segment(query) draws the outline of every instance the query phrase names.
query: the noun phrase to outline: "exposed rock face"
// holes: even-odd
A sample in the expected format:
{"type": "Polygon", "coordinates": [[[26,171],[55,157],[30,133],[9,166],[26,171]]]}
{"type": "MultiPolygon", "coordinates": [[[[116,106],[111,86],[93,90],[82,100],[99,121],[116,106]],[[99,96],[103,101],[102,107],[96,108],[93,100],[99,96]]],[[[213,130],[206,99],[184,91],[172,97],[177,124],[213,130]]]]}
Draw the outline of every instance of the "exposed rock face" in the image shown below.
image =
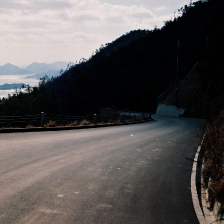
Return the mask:
{"type": "MultiPolygon", "coordinates": [[[[184,79],[179,82],[179,89],[178,106],[181,108],[185,108],[186,110],[184,114],[186,116],[195,117],[199,117],[203,118],[207,117],[210,113],[218,111],[222,109],[224,105],[223,104],[224,94],[214,94],[215,84],[214,82],[206,78],[205,66],[197,63],[184,79]]],[[[176,85],[172,85],[171,87],[159,95],[158,100],[159,104],[176,105],[176,85]]]]}

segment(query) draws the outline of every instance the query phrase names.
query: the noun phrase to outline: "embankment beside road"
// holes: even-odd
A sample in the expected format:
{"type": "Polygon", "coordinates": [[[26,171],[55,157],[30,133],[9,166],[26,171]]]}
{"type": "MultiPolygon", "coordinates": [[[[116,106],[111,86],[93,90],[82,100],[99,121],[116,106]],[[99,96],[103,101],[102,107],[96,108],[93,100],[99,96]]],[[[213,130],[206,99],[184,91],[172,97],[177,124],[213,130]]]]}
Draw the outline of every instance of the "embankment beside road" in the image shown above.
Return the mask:
{"type": "Polygon", "coordinates": [[[185,111],[185,109],[179,108],[175,106],[163,104],[160,104],[157,109],[156,114],[157,116],[166,117],[176,117],[183,116],[183,115],[185,111]]]}
{"type": "MultiPolygon", "coordinates": [[[[224,222],[224,163],[224,116],[222,115],[217,118],[211,119],[205,129],[205,133],[202,143],[197,152],[195,158],[195,163],[192,170],[192,176],[195,175],[195,177],[192,177],[192,181],[195,181],[195,184],[192,184],[192,192],[196,185],[197,185],[197,190],[198,198],[200,202],[200,207],[203,214],[203,218],[200,214],[200,210],[198,213],[198,205],[194,206],[197,214],[199,218],[198,219],[202,218],[202,223],[210,223],[223,224],[224,222]]],[[[195,192],[192,193],[193,202],[195,202],[195,192]]]]}

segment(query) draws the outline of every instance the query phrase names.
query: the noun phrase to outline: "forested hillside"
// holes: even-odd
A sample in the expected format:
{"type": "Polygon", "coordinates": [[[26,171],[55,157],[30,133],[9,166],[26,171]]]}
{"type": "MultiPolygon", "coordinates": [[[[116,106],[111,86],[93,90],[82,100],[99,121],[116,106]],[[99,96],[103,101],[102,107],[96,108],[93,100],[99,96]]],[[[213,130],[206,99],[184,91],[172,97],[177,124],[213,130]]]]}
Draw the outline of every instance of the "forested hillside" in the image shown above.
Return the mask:
{"type": "Polygon", "coordinates": [[[128,109],[151,112],[155,112],[157,105],[157,98],[160,93],[174,84],[176,80],[177,62],[177,48],[179,40],[179,80],[183,79],[189,72],[196,63],[199,63],[203,71],[200,75],[200,81],[204,89],[208,89],[211,86],[219,85],[208,93],[212,96],[222,94],[224,87],[224,78],[223,74],[224,68],[223,57],[224,47],[224,16],[223,12],[224,4],[222,0],[211,0],[207,1],[199,1],[179,9],[181,16],[171,21],[166,21],[161,29],[132,31],[124,35],[113,42],[100,47],[88,60],[82,59],[78,64],[71,66],[59,77],[53,78],[50,80],[46,77],[40,81],[38,88],[29,89],[24,93],[18,91],[12,96],[1,101],[0,114],[5,115],[35,114],[43,111],[47,113],[72,115],[83,114],[96,113],[103,107],[111,107],[112,105],[120,109],[128,109]]]}

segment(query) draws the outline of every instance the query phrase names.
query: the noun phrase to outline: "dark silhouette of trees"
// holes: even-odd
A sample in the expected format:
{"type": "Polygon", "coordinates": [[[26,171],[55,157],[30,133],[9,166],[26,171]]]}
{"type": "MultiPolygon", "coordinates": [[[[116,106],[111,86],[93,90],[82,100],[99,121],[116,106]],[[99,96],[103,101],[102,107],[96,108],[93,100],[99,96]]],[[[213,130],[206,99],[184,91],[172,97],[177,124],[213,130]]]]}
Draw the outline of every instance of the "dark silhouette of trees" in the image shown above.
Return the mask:
{"type": "Polygon", "coordinates": [[[115,40],[114,42],[101,45],[99,49],[94,52],[88,60],[81,58],[78,64],[73,65],[69,65],[66,71],[61,71],[61,76],[50,79],[45,77],[40,81],[39,86],[31,91],[20,92],[1,101],[0,108],[2,114],[32,114],[41,112],[70,115],[79,114],[83,115],[100,111],[101,107],[110,107],[113,105],[119,108],[129,108],[135,110],[151,112],[155,112],[157,105],[157,96],[175,82],[176,76],[176,71],[177,41],[180,40],[179,57],[179,79],[181,80],[191,69],[195,63],[199,62],[203,64],[208,64],[204,74],[201,79],[206,89],[210,83],[214,83],[213,86],[219,86],[216,90],[209,89],[211,95],[222,94],[224,87],[223,63],[224,51],[224,33],[223,28],[224,20],[224,16],[222,12],[224,4],[222,0],[209,0],[207,1],[198,1],[182,8],[179,11],[182,15],[171,21],[166,21],[164,26],[160,29],[156,27],[153,31],[143,30],[132,31],[115,40]]]}

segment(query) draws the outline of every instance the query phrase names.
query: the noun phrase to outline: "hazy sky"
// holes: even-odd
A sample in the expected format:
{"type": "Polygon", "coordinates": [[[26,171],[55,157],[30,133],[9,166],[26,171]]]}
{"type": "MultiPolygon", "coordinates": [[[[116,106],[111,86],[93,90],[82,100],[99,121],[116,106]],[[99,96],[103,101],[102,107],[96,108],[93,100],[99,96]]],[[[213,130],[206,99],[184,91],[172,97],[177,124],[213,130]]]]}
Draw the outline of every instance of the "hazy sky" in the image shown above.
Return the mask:
{"type": "Polygon", "coordinates": [[[6,0],[0,0],[0,43],[1,47],[0,54],[0,66],[8,62],[17,65],[27,65],[35,61],[50,63],[56,61],[72,61],[74,62],[82,57],[87,58],[102,44],[109,43],[128,31],[139,29],[154,29],[154,26],[160,27],[164,24],[163,21],[170,20],[176,10],[187,4],[188,5],[191,0],[6,0]]]}

